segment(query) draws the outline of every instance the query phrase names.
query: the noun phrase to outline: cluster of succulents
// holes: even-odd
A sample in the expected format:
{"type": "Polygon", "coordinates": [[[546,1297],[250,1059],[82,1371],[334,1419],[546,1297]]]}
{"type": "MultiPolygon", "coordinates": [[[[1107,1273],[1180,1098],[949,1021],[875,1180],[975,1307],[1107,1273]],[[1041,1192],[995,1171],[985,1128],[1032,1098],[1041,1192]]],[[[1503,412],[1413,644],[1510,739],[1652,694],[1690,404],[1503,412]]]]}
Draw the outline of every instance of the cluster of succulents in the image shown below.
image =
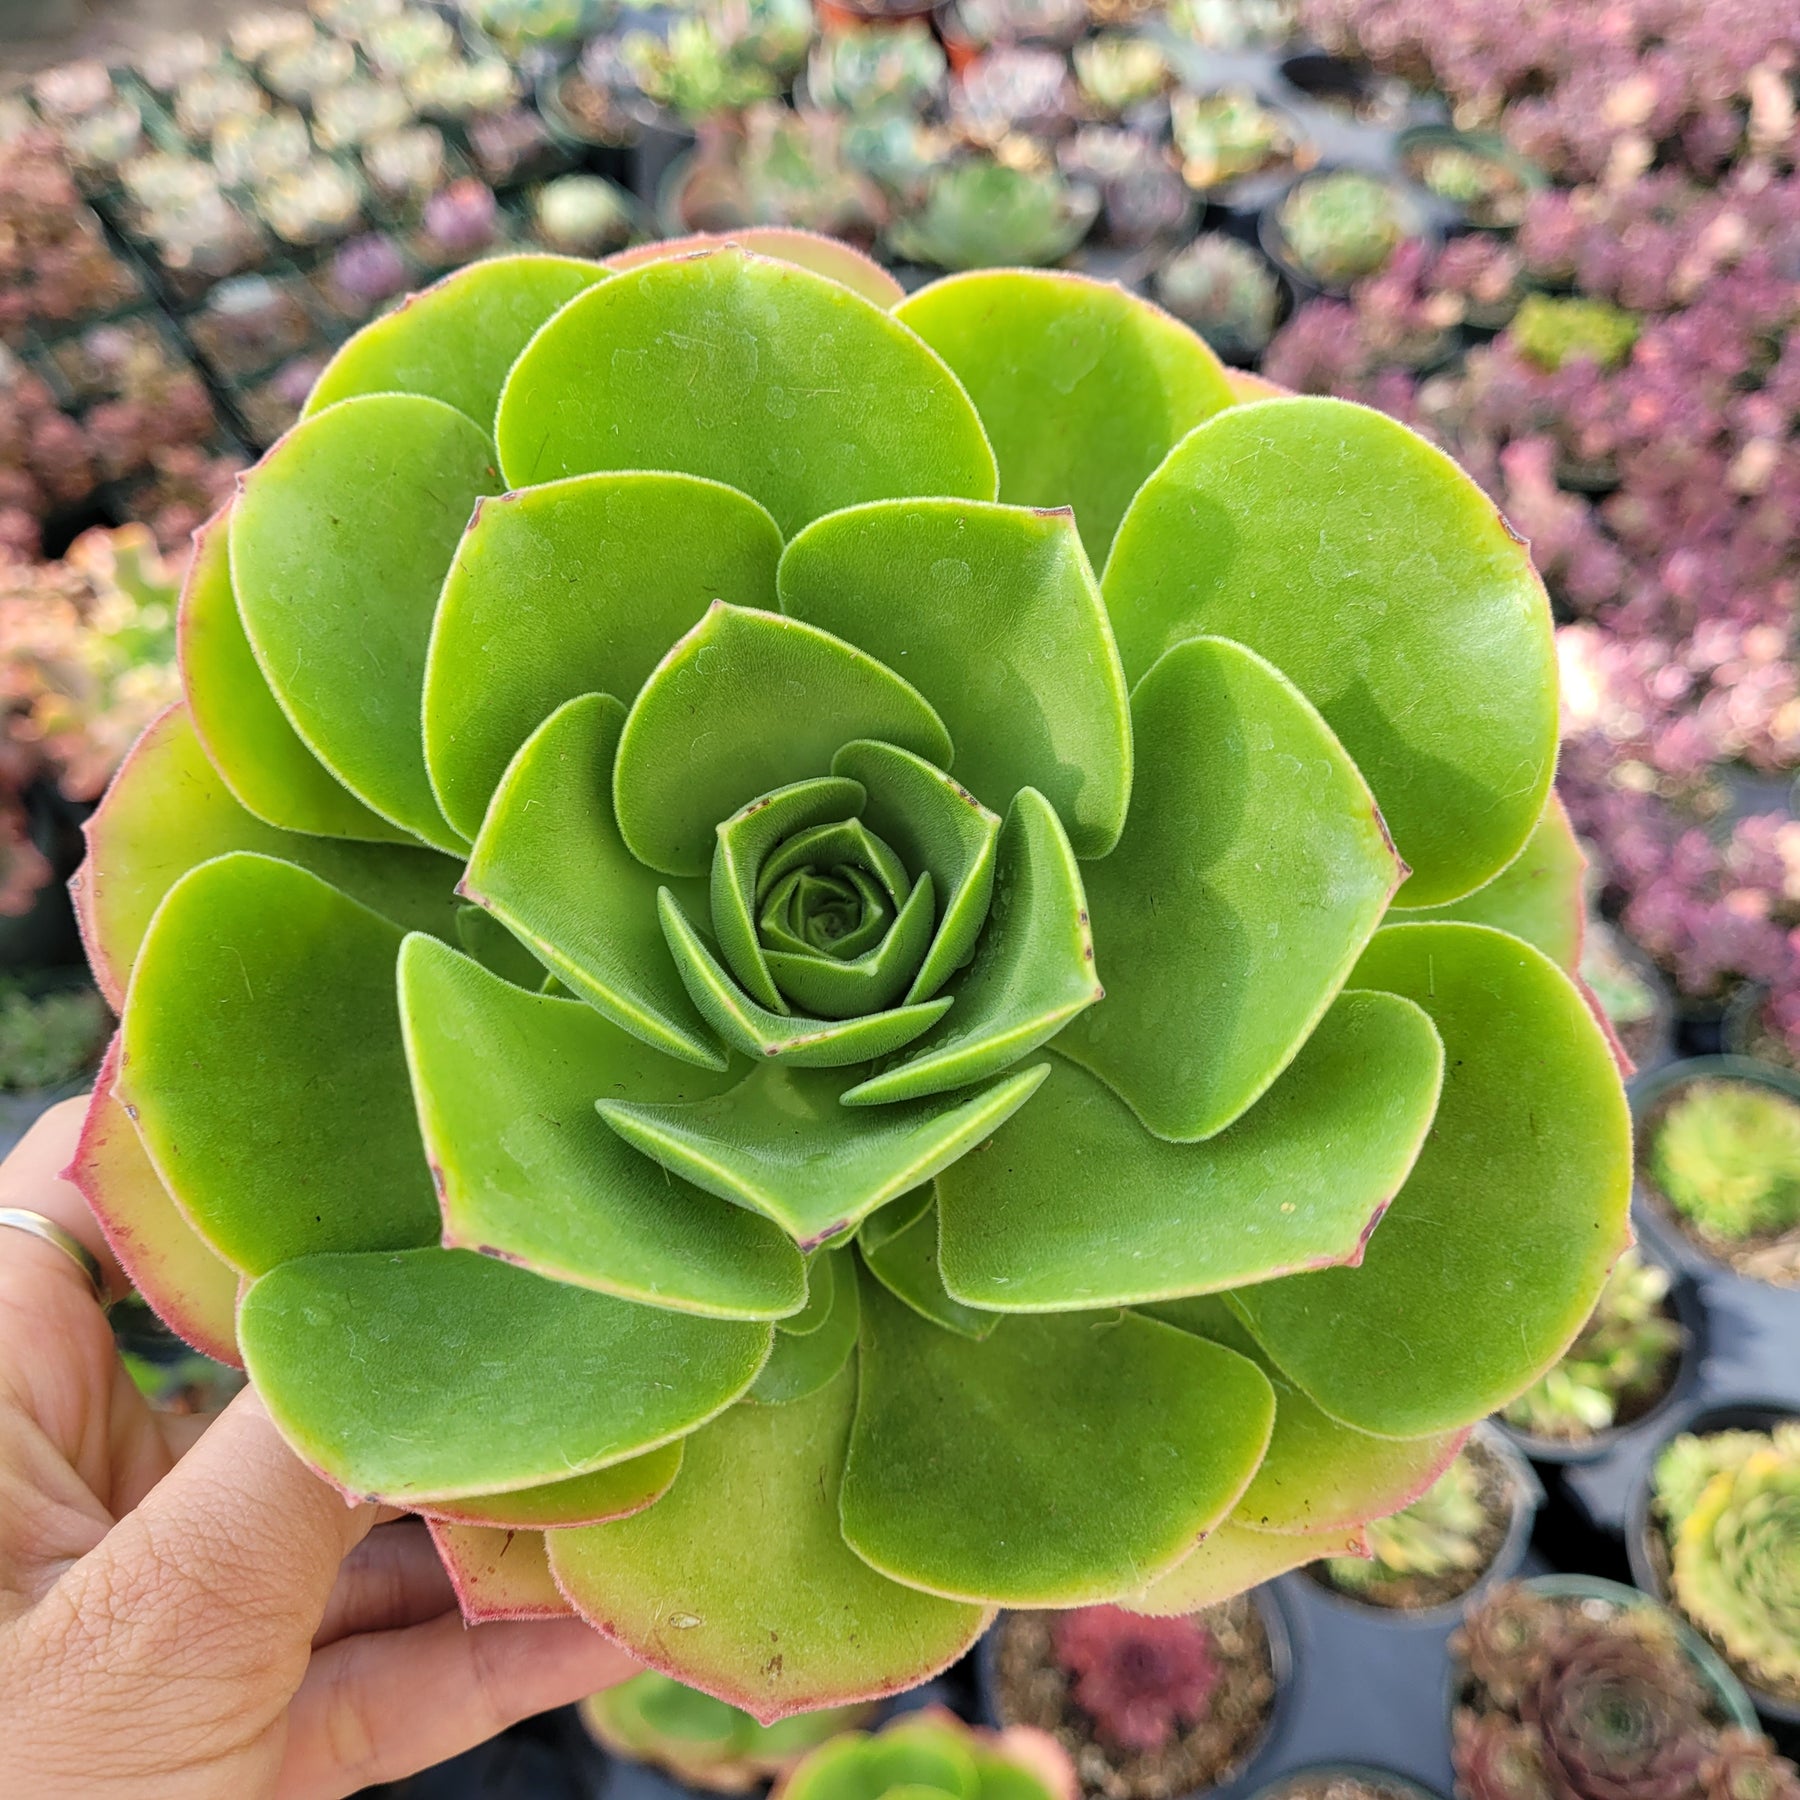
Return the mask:
{"type": "Polygon", "coordinates": [[[1380,174],[1347,168],[1317,172],[1298,181],[1282,200],[1273,217],[1277,242],[1286,258],[1305,278],[1325,288],[1339,288],[1383,270],[1413,227],[1403,190],[1380,174]]]}
{"type": "Polygon", "coordinates": [[[1735,1725],[1688,1649],[1672,1616],[1654,1604],[1538,1593],[1527,1585],[1509,1583],[1473,1605],[1451,1643],[1466,1672],[1454,1721],[1454,1759],[1460,1792],[1474,1800],[1696,1800],[1788,1800],[1800,1790],[1792,1769],[1764,1739],[1735,1725]]]}
{"type": "Polygon", "coordinates": [[[1679,1091],[1655,1123],[1649,1150],[1649,1170],[1659,1193],[1675,1213],[1704,1241],[1731,1246],[1751,1239],[1780,1237],[1800,1229],[1800,1100],[1757,1083],[1725,1078],[1696,1081],[1679,1091]]]}
{"type": "Polygon", "coordinates": [[[1278,279],[1266,261],[1250,246],[1222,232],[1203,233],[1168,259],[1153,278],[1156,301],[1201,334],[1220,355],[1239,362],[1260,354],[1267,346],[1276,328],[1282,297],[1278,279]]]}
{"type": "Polygon", "coordinates": [[[1023,271],[954,276],[911,294],[841,244],[750,230],[744,244],[481,261],[351,337],[197,549],[183,603],[183,702],[150,726],[96,814],[77,897],[99,982],[125,1018],[93,1106],[137,1157],[129,1184],[82,1170],[102,1214],[148,1205],[206,1279],[150,1293],[173,1324],[244,1360],[287,1440],[341,1487],[423,1512],[471,1593],[505,1541],[524,1607],[578,1612],[676,1678],[765,1719],[891,1691],[962,1654],[995,1606],[1109,1603],[1177,1615],[1318,1557],[1415,1494],[1464,1429],[1545,1373],[1590,1311],[1625,1233],[1630,1137],[1613,1056],[1572,979],[1580,871],[1548,792],[1557,731],[1551,620],[1525,551],[1455,465],[1397,423],[1329,399],[1238,400],[1204,341],[1117,286],[1023,271]],[[1258,598],[1300,543],[1319,577],[1278,612],[1258,598]],[[1090,1480],[1101,1447],[1135,1471],[1125,1510],[1090,1480]],[[329,1064],[356,1117],[325,1119],[307,1097],[329,1064]],[[1448,1284],[1435,1247],[1449,1232],[1465,1251],[1448,1284]]]}
{"type": "Polygon", "coordinates": [[[1681,1327],[1668,1311],[1670,1276],[1662,1266],[1628,1249],[1610,1273],[1592,1315],[1560,1362],[1504,1409],[1505,1422],[1534,1437],[1552,1441],[1579,1441],[1610,1429],[1665,1392],[1684,1341],[1681,1327]]]}
{"type": "Polygon", "coordinates": [[[1786,1422],[1767,1432],[1736,1430],[1680,1435],[1661,1452],[1653,1474],[1653,1508],[1668,1541],[1671,1595],[1682,1612],[1709,1635],[1749,1683],[1790,1701],[1800,1697],[1800,1423],[1786,1422]]]}
{"type": "Polygon", "coordinates": [[[1183,1726],[1192,1726],[1204,1718],[1220,1677],[1219,1659],[1207,1623],[1198,1616],[1147,1618],[1112,1605],[1077,1608],[1056,1616],[1051,1630],[1055,1659],[1070,1677],[1070,1696],[1092,1722],[1100,1741],[1121,1750],[1149,1752],[1163,1748],[1183,1726]]]}
{"type": "Polygon", "coordinates": [[[1178,93],[1171,102],[1172,131],[1185,179],[1197,190],[1215,189],[1244,177],[1294,165],[1305,152],[1290,118],[1244,90],[1228,90],[1210,94],[1178,93]]]}

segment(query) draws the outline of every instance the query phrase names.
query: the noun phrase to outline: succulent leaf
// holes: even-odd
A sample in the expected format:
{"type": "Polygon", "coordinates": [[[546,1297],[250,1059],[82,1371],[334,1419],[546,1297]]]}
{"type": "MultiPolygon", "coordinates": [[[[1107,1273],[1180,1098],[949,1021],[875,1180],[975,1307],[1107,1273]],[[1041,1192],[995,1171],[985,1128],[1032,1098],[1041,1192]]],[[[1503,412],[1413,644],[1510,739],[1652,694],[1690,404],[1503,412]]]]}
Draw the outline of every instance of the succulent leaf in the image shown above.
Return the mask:
{"type": "Polygon", "coordinates": [[[520,354],[502,395],[494,431],[507,481],[517,487],[601,469],[669,469],[707,476],[738,488],[766,507],[785,537],[825,513],[866,500],[911,493],[995,498],[994,456],[965,393],[938,358],[883,310],[835,282],[803,270],[726,247],[674,261],[655,262],[611,278],[563,309],[520,354]]]}
{"type": "Polygon", "coordinates": [[[482,501],[456,551],[438,605],[426,666],[423,704],[425,756],[445,817],[466,839],[476,839],[486,809],[515,753],[542,721],[565,702],[590,693],[609,692],[628,707],[671,643],[697,623],[715,598],[746,607],[773,606],[780,537],[764,509],[737,491],[690,475],[633,472],[587,475],[482,501]]]}
{"type": "Polygon", "coordinates": [[[864,1284],[860,1398],[841,1507],[845,1540],[872,1566],[929,1592],[1023,1605],[1063,1605],[1112,1598],[1177,1562],[1236,1502],[1267,1446],[1275,1406],[1269,1384],[1253,1363],[1221,1347],[1132,1313],[1008,1319],[983,1341],[939,1329],[873,1282],[864,1284]],[[1080,1504],[1098,1466],[1109,1470],[1109,1503],[1104,1513],[1080,1504]]]}
{"type": "Polygon", "coordinates": [[[1196,638],[1171,650],[1139,681],[1131,701],[1138,762],[1130,820],[1117,849],[1086,872],[1094,931],[1104,949],[1107,999],[1061,1034],[1060,1048],[1110,1086],[1156,1136],[1182,1141],[1205,1140],[1247,1110],[1280,1075],[1328,1008],[1404,876],[1385,826],[1354,764],[1298,689],[1258,656],[1226,639],[1196,638]]]}
{"type": "Polygon", "coordinates": [[[334,838],[411,843],[413,834],[372,812],[318,761],[282,710],[258,664],[240,616],[230,573],[227,509],[195,533],[195,548],[181,594],[178,630],[183,687],[196,730],[211,761],[237,801],[260,820],[283,829],[334,838]]]}
{"type": "Polygon", "coordinates": [[[342,402],[295,426],[245,479],[230,516],[230,571],[244,625],[259,663],[294,728],[332,775],[377,813],[436,847],[460,855],[467,844],[443,816],[427,777],[419,720],[428,640],[442,583],[476,502],[499,486],[487,432],[444,402],[415,395],[376,394],[342,402]]]}
{"type": "MultiPolygon", "coordinates": [[[[913,1220],[877,1235],[859,1234],[858,1242],[864,1266],[889,1292],[931,1322],[975,1340],[986,1339],[1001,1321],[998,1313],[978,1311],[949,1295],[939,1270],[939,1225],[935,1206],[929,1205],[913,1220]]],[[[930,1196],[930,1187],[917,1190],[930,1196]]]]}
{"type": "Polygon", "coordinates": [[[67,1176],[82,1193],[129,1281],[185,1343],[217,1361],[241,1367],[234,1327],[240,1273],[213,1250],[179,1209],[149,1159],[126,1108],[113,1091],[120,1067],[121,1038],[115,1033],[96,1075],[94,1093],[67,1176]]]}
{"type": "Polygon", "coordinates": [[[1307,1534],[1266,1532],[1246,1528],[1232,1517],[1214,1527],[1186,1558],[1149,1584],[1120,1599],[1121,1607],[1153,1617],[1183,1617],[1325,1556],[1355,1557],[1367,1554],[1366,1532],[1360,1525],[1307,1534]]]}
{"type": "Polygon", "coordinates": [[[427,1517],[427,1525],[435,1547],[449,1577],[466,1625],[507,1620],[565,1617],[572,1613],[551,1576],[545,1532],[464,1524],[427,1517]]]}
{"type": "Polygon", "coordinates": [[[765,1221],[667,1174],[627,1149],[594,1113],[595,1091],[665,1102],[724,1092],[743,1071],[708,1072],[663,1056],[579,1001],[525,992],[430,939],[414,936],[399,958],[401,1020],[425,1150],[438,1187],[443,1242],[503,1258],[551,1278],[628,1299],[711,1316],[768,1319],[798,1311],[806,1297],[802,1259],[787,1237],[765,1221]]]}
{"type": "Polygon", "coordinates": [[[453,273],[355,334],[340,348],[317,380],[304,409],[308,417],[339,401],[360,395],[398,393],[425,395],[457,408],[486,433],[491,433],[502,383],[522,350],[541,326],[567,302],[607,276],[604,268],[568,257],[526,255],[479,261],[453,273]]]}
{"type": "Polygon", "coordinates": [[[887,310],[904,298],[904,290],[885,268],[851,246],[813,231],[783,226],[738,227],[727,233],[703,233],[629,248],[606,258],[606,267],[617,272],[730,244],[770,259],[789,263],[840,283],[876,305],[887,310]]]}
{"type": "Polygon", "coordinates": [[[1070,513],[945,500],[868,503],[818,520],[793,539],[783,554],[778,579],[782,610],[858,645],[904,675],[937,712],[955,745],[955,780],[990,807],[1003,813],[1021,787],[1034,787],[1056,807],[1078,857],[1102,857],[1117,843],[1131,795],[1131,729],[1124,680],[1100,595],[1070,513]]]}
{"type": "Polygon", "coordinates": [[[160,905],[134,971],[121,1030],[121,1067],[115,1090],[131,1112],[156,1170],[213,1250],[236,1268],[256,1276],[291,1258],[324,1251],[398,1250],[437,1242],[438,1214],[412,1111],[393,981],[401,930],[305,870],[267,856],[237,851],[189,872],[160,905]]]}
{"type": "Polygon", "coordinates": [[[1436,1109],[1444,1053],[1421,1010],[1386,993],[1341,995],[1296,1059],[1259,1103],[1225,1131],[1199,1144],[1173,1143],[1149,1135],[1114,1094],[1079,1066],[1053,1055],[1045,1099],[976,1156],[957,1161],[938,1176],[945,1280],[959,1300],[1006,1312],[1057,1311],[1166,1300],[1358,1258],[1371,1230],[1413,1167],[1436,1109]]]}
{"type": "Polygon", "coordinates": [[[239,1330],[247,1369],[282,1431],[303,1457],[346,1492],[399,1504],[461,1499],[536,1487],[623,1461],[690,1433],[746,1391],[769,1354],[772,1327],[758,1323],[707,1319],[615,1299],[461,1250],[425,1248],[395,1253],[305,1256],[284,1263],[252,1283],[240,1305],[239,1330]],[[482,1346],[479,1355],[457,1355],[463,1345],[482,1346]]]}
{"type": "Polygon", "coordinates": [[[1410,998],[1430,1015],[1445,1047],[1444,1087],[1434,1126],[1416,1165],[1356,1267],[1296,1275],[1235,1291],[1231,1302],[1275,1362],[1333,1418],[1380,1435],[1417,1436],[1474,1422],[1543,1372],[1571,1342],[1628,1234],[1629,1122],[1607,1043],[1572,982],[1536,950],[1490,927],[1448,923],[1388,926],[1378,933],[1353,975],[1355,982],[1410,998]]]}
{"type": "Polygon", "coordinates": [[[1142,487],[1121,527],[1101,583],[1128,679],[1135,683],[1168,648],[1201,631],[1233,638],[1270,660],[1311,700],[1366,777],[1411,874],[1399,903],[1419,907],[1455,899],[1493,878],[1523,847],[1545,805],[1557,742],[1551,623],[1547,600],[1524,547],[1475,484],[1438,451],[1385,416],[1338,400],[1306,398],[1231,407],[1191,433],[1142,487]]]}
{"type": "Polygon", "coordinates": [[[679,1440],[639,1456],[581,1475],[507,1493],[423,1502],[416,1508],[426,1519],[498,1530],[531,1532],[600,1522],[633,1515],[663,1497],[679,1470],[684,1450],[679,1440]]]}
{"type": "Polygon", "coordinates": [[[825,1308],[815,1330],[796,1333],[783,1329],[790,1321],[779,1321],[772,1353],[745,1398],[757,1404],[782,1405],[815,1393],[838,1375],[854,1351],[861,1320],[859,1288],[853,1259],[847,1251],[826,1249],[816,1252],[811,1263],[811,1285],[825,1296],[825,1308]]]}
{"type": "Polygon", "coordinates": [[[991,1613],[890,1581],[851,1551],[839,1527],[838,1498],[855,1402],[855,1374],[847,1367],[825,1386],[788,1404],[735,1407],[689,1439],[682,1472],[666,1499],[631,1520],[555,1533],[551,1553],[558,1585],[578,1611],[654,1669],[680,1665],[681,1678],[767,1722],[823,1706],[909,1687],[956,1659],[979,1636],[991,1613]]]}
{"type": "Polygon", "coordinates": [[[1100,568],[1131,499],[1172,448],[1194,427],[1232,402],[1223,367],[1204,342],[1157,308],[1118,287],[1071,274],[1008,269],[956,274],[922,289],[897,306],[894,313],[941,356],[969,392],[999,463],[1001,500],[1025,507],[1072,507],[1089,557],[1100,568]]]}

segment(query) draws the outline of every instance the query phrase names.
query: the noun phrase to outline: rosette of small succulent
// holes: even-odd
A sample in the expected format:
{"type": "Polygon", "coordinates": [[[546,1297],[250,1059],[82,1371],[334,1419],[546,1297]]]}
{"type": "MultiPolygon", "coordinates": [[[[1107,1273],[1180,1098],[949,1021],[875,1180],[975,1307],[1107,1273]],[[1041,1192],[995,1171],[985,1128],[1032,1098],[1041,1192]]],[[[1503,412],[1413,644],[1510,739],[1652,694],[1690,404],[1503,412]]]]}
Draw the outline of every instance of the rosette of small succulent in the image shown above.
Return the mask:
{"type": "Polygon", "coordinates": [[[430,1520],[471,1618],[572,1610],[652,1665],[766,1719],[906,1688],[963,1653],[999,1606],[1181,1609],[1346,1546],[1429,1484],[1469,1426],[1539,1378],[1572,1340],[1626,1236],[1628,1125],[1614,1059],[1576,984],[1580,857],[1550,793],[1557,716],[1550,615],[1524,546],[1471,481],[1431,445],[1375,412],[1323,398],[1242,399],[1201,338],[1120,288],[1057,272],[981,271],[903,295],[878,267],[831,242],[781,232],[639,249],[607,265],[536,255],[486,260],[417,295],[340,348],[303,412],[200,537],[179,620],[184,699],[145,732],[94,819],[77,893],[97,978],[123,1014],[77,1159],[79,1178],[150,1301],[199,1348],[243,1362],[293,1450],[335,1484],[430,1520]]]}

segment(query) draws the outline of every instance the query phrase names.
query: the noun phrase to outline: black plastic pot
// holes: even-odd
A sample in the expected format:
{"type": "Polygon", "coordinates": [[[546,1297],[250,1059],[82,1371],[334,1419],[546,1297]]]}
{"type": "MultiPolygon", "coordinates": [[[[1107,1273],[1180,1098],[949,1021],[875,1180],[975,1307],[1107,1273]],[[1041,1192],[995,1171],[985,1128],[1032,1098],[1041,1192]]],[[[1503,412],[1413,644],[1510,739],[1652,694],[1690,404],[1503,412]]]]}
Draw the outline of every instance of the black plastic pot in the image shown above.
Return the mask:
{"type": "MultiPolygon", "coordinates": [[[[1238,1770],[1223,1783],[1195,1791],[1191,1800],[1249,1800],[1289,1764],[1285,1748],[1293,1728],[1297,1696],[1302,1678],[1302,1655],[1291,1597],[1278,1582],[1257,1588],[1249,1593],[1267,1636],[1276,1692],[1262,1736],[1238,1770]]],[[[1002,1614],[976,1647],[973,1658],[977,1685],[976,1714],[978,1722],[999,1730],[1009,1723],[1000,1710],[998,1671],[999,1642],[1006,1615],[1002,1614]]]]}
{"type": "MultiPolygon", "coordinates": [[[[1775,1425],[1800,1416],[1800,1408],[1777,1401],[1746,1400],[1687,1412],[1674,1427],[1665,1430],[1638,1472],[1626,1507],[1625,1546],[1635,1586],[1680,1615],[1680,1608],[1672,1599],[1662,1560],[1655,1553],[1660,1531],[1652,1515],[1653,1481],[1656,1453],[1677,1435],[1690,1432],[1698,1434],[1731,1430],[1768,1431],[1775,1425]]],[[[1743,1672],[1733,1670],[1737,1679],[1783,1749],[1791,1751],[1800,1740],[1800,1702],[1760,1690],[1743,1672]]],[[[1794,1344],[1789,1344],[1790,1357],[1797,1353],[1794,1344]]]]}

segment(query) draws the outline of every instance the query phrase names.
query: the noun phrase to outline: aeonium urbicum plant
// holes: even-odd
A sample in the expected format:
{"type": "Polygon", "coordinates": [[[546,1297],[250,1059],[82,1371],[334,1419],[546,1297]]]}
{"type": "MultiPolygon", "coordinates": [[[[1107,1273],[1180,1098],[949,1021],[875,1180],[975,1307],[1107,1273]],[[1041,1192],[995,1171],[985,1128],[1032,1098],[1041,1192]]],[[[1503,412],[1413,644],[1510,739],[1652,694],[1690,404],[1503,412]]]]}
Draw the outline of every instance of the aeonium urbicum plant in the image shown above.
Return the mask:
{"type": "Polygon", "coordinates": [[[904,1688],[963,1652],[999,1605],[1184,1611],[1284,1568],[1343,1551],[1436,1477],[1466,1429],[1550,1367],[1586,1316],[1625,1234],[1629,1133],[1614,1063],[1577,989],[1579,854],[1549,796],[1556,712],[1549,614],[1524,548],[1475,487],[1430,445],[1374,412],[1320,398],[1243,403],[1199,337],[1123,290],[1065,274],[984,271],[902,295],[873,264],[803,233],[750,234],[615,258],[501,257],[455,275],[354,336],[200,545],[182,607],[183,701],[148,730],[97,815],[79,895],[97,974],[124,1017],[88,1123],[78,1174],[145,1290],[178,1330],[244,1364],[294,1450],[342,1488],[427,1517],[471,1618],[572,1610],[655,1667],[766,1719],[904,1688]]]}

